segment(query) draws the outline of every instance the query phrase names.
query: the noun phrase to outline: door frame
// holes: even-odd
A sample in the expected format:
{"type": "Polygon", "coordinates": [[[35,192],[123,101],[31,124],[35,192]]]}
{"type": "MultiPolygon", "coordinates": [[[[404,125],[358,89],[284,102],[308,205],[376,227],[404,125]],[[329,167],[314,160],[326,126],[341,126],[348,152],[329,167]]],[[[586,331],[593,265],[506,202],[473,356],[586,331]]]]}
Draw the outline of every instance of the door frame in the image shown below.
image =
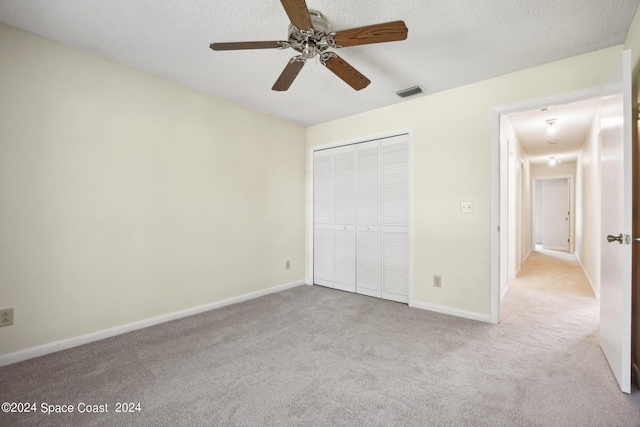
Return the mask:
{"type": "Polygon", "coordinates": [[[575,253],[575,175],[549,175],[551,176],[537,177],[532,177],[532,230],[532,241],[533,249],[535,249],[535,229],[534,224],[536,223],[535,218],[535,207],[536,205],[535,200],[537,188],[536,183],[540,181],[560,179],[568,179],[569,211],[569,242],[568,253],[572,254],[575,253]]]}
{"type": "Polygon", "coordinates": [[[313,209],[314,195],[313,166],[314,152],[317,151],[361,143],[403,135],[408,135],[409,141],[409,157],[410,161],[409,168],[409,261],[408,307],[414,307],[414,286],[413,273],[414,267],[413,234],[414,230],[413,223],[413,136],[413,128],[406,128],[388,132],[362,137],[340,142],[336,142],[310,148],[307,152],[308,190],[309,198],[307,220],[308,221],[307,228],[308,243],[307,250],[307,275],[306,285],[313,285],[314,259],[314,226],[313,209]]]}
{"type": "Polygon", "coordinates": [[[506,286],[508,282],[508,175],[506,168],[503,172],[501,168],[506,166],[508,162],[508,148],[506,142],[500,140],[500,116],[508,114],[546,107],[555,104],[561,104],[601,97],[602,86],[591,87],[591,88],[523,101],[517,103],[494,107],[491,112],[491,187],[490,256],[490,272],[491,288],[490,313],[491,323],[496,324],[500,322],[501,284],[506,286]]]}

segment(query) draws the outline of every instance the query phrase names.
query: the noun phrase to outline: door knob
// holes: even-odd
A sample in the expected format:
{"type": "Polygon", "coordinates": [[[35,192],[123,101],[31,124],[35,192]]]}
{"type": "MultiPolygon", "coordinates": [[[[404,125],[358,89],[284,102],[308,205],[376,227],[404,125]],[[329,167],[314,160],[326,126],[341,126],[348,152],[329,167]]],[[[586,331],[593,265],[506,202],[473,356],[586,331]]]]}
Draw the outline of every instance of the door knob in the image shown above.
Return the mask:
{"type": "Polygon", "coordinates": [[[635,242],[640,243],[640,237],[634,237],[633,240],[635,242]]]}
{"type": "Polygon", "coordinates": [[[622,238],[622,234],[617,235],[619,236],[608,235],[607,237],[607,241],[610,242],[618,241],[620,245],[621,244],[623,243],[622,238]]]}

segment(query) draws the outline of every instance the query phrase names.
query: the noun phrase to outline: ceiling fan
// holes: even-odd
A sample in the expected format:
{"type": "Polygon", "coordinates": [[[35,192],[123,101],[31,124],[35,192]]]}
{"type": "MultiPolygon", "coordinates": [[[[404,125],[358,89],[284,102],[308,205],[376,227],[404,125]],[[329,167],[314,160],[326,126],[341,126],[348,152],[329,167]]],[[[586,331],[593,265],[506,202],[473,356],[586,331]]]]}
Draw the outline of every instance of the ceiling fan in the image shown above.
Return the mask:
{"type": "Polygon", "coordinates": [[[336,54],[328,49],[332,49],[376,43],[406,40],[408,30],[403,20],[332,32],[328,22],[318,11],[308,9],[305,0],[280,0],[291,22],[288,32],[289,36],[287,41],[261,41],[218,43],[211,43],[210,48],[216,51],[255,49],[283,49],[292,48],[301,53],[290,60],[272,88],[275,91],[287,91],[307,60],[318,56],[321,63],[355,90],[360,90],[369,85],[370,80],[336,54]]]}

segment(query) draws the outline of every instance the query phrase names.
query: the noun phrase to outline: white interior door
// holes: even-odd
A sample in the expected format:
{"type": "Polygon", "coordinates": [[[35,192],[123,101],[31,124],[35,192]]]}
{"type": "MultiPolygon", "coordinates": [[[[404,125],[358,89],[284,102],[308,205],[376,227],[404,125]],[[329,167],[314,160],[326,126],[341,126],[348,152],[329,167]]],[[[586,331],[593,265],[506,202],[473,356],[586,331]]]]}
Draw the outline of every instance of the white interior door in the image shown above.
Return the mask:
{"type": "Polygon", "coordinates": [[[334,256],[333,227],[333,205],[334,201],[333,188],[333,150],[329,149],[314,152],[313,179],[313,227],[313,278],[314,284],[332,287],[333,283],[334,256]]]}
{"type": "Polygon", "coordinates": [[[551,179],[542,181],[542,201],[541,205],[542,211],[542,244],[544,249],[563,251],[569,252],[570,225],[569,224],[569,181],[566,177],[565,178],[551,179]]]}
{"type": "Polygon", "coordinates": [[[407,134],[381,140],[382,168],[382,297],[389,300],[408,303],[410,248],[410,196],[409,192],[410,164],[409,139],[407,134]]]}
{"type": "Polygon", "coordinates": [[[335,264],[333,288],[346,291],[355,292],[356,278],[355,209],[356,191],[355,184],[355,149],[354,144],[333,149],[334,163],[334,211],[335,215],[334,224],[334,249],[335,264]]]}
{"type": "Polygon", "coordinates": [[[631,130],[632,123],[631,104],[631,58],[630,51],[625,51],[603,92],[601,111],[601,149],[600,160],[601,228],[603,235],[601,241],[601,264],[600,343],[611,369],[623,392],[630,393],[631,379],[631,252],[630,238],[632,221],[632,153],[631,130]]]}

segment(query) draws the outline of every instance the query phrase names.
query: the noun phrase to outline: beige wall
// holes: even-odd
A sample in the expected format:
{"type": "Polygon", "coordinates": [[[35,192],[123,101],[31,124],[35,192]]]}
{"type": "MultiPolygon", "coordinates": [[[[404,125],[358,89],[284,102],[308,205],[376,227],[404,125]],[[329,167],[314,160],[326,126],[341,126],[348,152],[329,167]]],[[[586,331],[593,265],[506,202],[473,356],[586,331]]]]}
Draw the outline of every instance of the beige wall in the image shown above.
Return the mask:
{"type": "Polygon", "coordinates": [[[595,295],[599,297],[600,289],[600,261],[599,242],[601,238],[600,233],[599,173],[599,153],[598,149],[600,126],[600,117],[599,109],[594,118],[593,123],[576,162],[576,207],[575,224],[576,228],[575,249],[575,254],[582,265],[595,295]]]}
{"type": "MultiPolygon", "coordinates": [[[[307,162],[314,147],[347,141],[407,128],[413,128],[413,194],[414,296],[415,300],[454,309],[490,315],[490,291],[491,145],[491,110],[496,107],[601,85],[607,80],[621,51],[621,45],[438,93],[346,118],[321,124],[307,128],[307,162]],[[459,214],[459,201],[474,201],[474,214],[459,214]],[[434,273],[442,275],[442,288],[431,286],[434,273]]],[[[307,203],[307,238],[309,239],[309,207],[307,203]]],[[[307,277],[311,278],[310,261],[307,257],[307,277]]],[[[308,167],[307,172],[307,190],[311,181],[308,167]]]]}
{"type": "Polygon", "coordinates": [[[531,178],[549,178],[569,176],[575,176],[576,170],[576,162],[564,162],[551,166],[546,163],[542,164],[535,164],[531,166],[531,178]]]}
{"type": "Polygon", "coordinates": [[[0,306],[15,308],[15,325],[0,328],[0,355],[145,319],[304,279],[305,157],[305,130],[300,126],[267,116],[162,79],[0,24],[0,235],[0,306]],[[284,270],[284,260],[291,260],[291,270],[284,270]]]}

